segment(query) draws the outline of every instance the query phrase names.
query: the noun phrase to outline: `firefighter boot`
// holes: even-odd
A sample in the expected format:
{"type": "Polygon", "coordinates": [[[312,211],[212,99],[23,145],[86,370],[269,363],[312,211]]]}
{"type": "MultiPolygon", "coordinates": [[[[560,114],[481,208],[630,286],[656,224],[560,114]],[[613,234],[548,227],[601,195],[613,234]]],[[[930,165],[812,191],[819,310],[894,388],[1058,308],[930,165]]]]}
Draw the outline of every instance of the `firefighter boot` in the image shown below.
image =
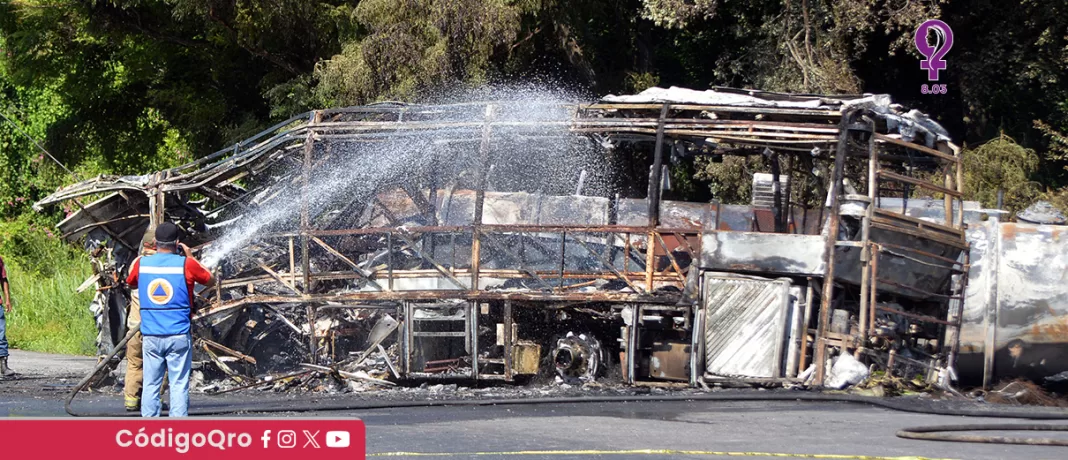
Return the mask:
{"type": "Polygon", "coordinates": [[[13,378],[18,375],[15,371],[11,370],[7,365],[8,357],[2,357],[0,360],[0,378],[13,378]]]}
{"type": "Polygon", "coordinates": [[[140,410],[141,402],[139,397],[124,396],[124,402],[125,410],[129,412],[139,412],[140,410]]]}

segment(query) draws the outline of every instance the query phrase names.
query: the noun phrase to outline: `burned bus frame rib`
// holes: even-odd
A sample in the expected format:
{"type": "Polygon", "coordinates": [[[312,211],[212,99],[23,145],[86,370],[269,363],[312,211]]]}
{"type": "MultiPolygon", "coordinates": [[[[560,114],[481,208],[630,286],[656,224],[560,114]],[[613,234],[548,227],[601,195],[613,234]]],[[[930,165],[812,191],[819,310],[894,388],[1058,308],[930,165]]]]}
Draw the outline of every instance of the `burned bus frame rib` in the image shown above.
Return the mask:
{"type": "MultiPolygon", "coordinates": [[[[524,122],[496,118],[496,106],[492,103],[443,106],[374,106],[314,111],[292,118],[229,148],[182,166],[139,178],[103,177],[66,187],[38,203],[37,207],[83,196],[120,191],[143,191],[149,208],[129,215],[96,216],[85,210],[90,224],[70,219],[70,240],[100,226],[115,238],[117,225],[145,220],[154,224],[166,219],[170,203],[193,191],[214,200],[216,213],[236,203],[243,209],[255,208],[250,197],[263,188],[244,191],[232,187],[241,179],[257,177],[277,162],[290,158],[300,161],[299,176],[286,175],[276,181],[299,184],[301,192],[299,231],[262,235],[261,242],[284,249],[289,268],[281,271],[262,263],[261,274],[221,280],[207,307],[196,315],[203,320],[253,304],[304,304],[311,364],[319,361],[315,325],[321,308],[335,308],[347,302],[410,302],[451,300],[503,303],[507,323],[512,321],[513,303],[542,304],[557,302],[634,304],[635,321],[640,321],[640,305],[685,306],[690,315],[703,315],[701,300],[688,298],[687,278],[696,270],[722,270],[703,262],[723,248],[704,246],[724,233],[728,242],[737,229],[720,228],[721,206],[715,205],[715,221],[679,227],[661,225],[663,148],[669,141],[714,146],[720,154],[746,148],[811,157],[818,161],[834,161],[820,239],[824,247],[822,260],[807,260],[805,269],[774,265],[758,258],[734,266],[739,273],[791,277],[812,291],[814,281],[822,281],[815,330],[808,321],[813,295],[808,295],[795,363],[825,363],[828,345],[865,355],[878,310],[945,327],[935,368],[945,369],[956,360],[964,282],[916,286],[920,279],[966,274],[968,262],[952,255],[968,247],[963,234],[962,168],[959,149],[940,139],[933,148],[906,140],[884,129],[880,114],[860,105],[841,104],[833,109],[668,103],[601,103],[569,106],[572,120],[524,122]],[[496,127],[515,134],[552,125],[579,135],[597,135],[654,142],[647,198],[647,225],[549,225],[484,223],[482,210],[487,198],[486,181],[496,127]],[[314,173],[332,153],[316,151],[316,143],[357,142],[445,129],[457,140],[478,142],[477,183],[474,192],[474,217],[471,225],[434,225],[401,227],[387,205],[375,199],[389,227],[313,228],[308,213],[307,189],[314,173]],[[594,270],[546,270],[526,265],[523,256],[508,247],[505,236],[535,246],[558,240],[561,261],[567,257],[569,242],[598,262],[594,270]],[[945,223],[941,225],[878,206],[887,190],[907,198],[912,186],[944,196],[945,223]],[[858,330],[845,335],[829,333],[830,319],[840,283],[860,287],[858,330]],[[371,269],[325,238],[385,237],[386,268],[371,269]],[[877,305],[884,293],[946,304],[944,318],[877,305]],[[851,158],[864,159],[866,194],[847,194],[844,189],[845,167],[851,158]],[[455,261],[457,244],[450,245],[454,260],[438,260],[435,241],[469,237],[470,258],[455,261]],[[942,173],[942,184],[894,171],[903,159],[942,173]],[[315,292],[320,282],[360,280],[371,289],[344,293],[315,292]],[[311,258],[312,244],[344,264],[348,271],[315,270],[311,258]],[[930,270],[924,275],[894,272],[879,263],[887,256],[930,270]],[[534,287],[510,291],[482,287],[488,279],[532,281],[534,287]],[[418,279],[443,279],[453,286],[445,289],[407,289],[397,284],[418,279]],[[393,264],[398,251],[406,251],[433,269],[400,269],[393,264]],[[859,235],[840,235],[844,201],[855,209],[847,216],[860,222],[859,235]],[[507,269],[483,267],[484,249],[488,247],[510,259],[507,269]],[[273,282],[288,288],[289,295],[255,293],[254,285],[273,282]],[[482,121],[455,121],[441,115],[456,112],[482,113],[482,121]],[[598,280],[619,280],[626,288],[606,292],[595,286],[598,280]],[[249,293],[240,299],[226,299],[223,290],[249,286],[249,293]],[[905,184],[904,192],[880,185],[905,184]],[[595,241],[604,248],[605,255],[589,244],[595,241]],[[690,262],[681,262],[675,255],[688,255],[690,262]],[[929,247],[949,248],[936,255],[929,247]],[[806,344],[814,345],[811,360],[806,344]]],[[[423,213],[436,211],[439,188],[431,184],[428,197],[420,188],[404,187],[400,189],[423,213]]],[[[634,382],[639,325],[632,322],[626,341],[625,377],[634,382]]],[[[787,194],[785,206],[775,207],[775,229],[781,232],[790,223],[794,205],[787,194]]],[[[506,329],[503,379],[512,380],[513,338],[506,329]]],[[[753,233],[754,241],[776,241],[774,234],[753,233]]],[[[826,380],[824,365],[816,365],[816,385],[826,380]]],[[[695,353],[703,349],[693,328],[695,353]]],[[[140,235],[128,234],[121,244],[134,242],[140,235]]],[[[701,370],[692,368],[692,384],[701,370]]],[[[782,375],[797,375],[796,367],[782,375]]],[[[700,368],[700,358],[689,360],[700,368]]],[[[690,327],[704,324],[699,318],[690,327]]]]}

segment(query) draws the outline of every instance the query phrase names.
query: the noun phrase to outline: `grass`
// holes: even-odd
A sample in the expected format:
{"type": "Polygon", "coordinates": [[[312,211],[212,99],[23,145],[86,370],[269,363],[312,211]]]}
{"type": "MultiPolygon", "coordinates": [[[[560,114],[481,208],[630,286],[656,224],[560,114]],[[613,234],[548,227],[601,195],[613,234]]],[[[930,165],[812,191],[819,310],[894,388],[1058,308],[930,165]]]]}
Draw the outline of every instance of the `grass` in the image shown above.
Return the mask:
{"type": "Polygon", "coordinates": [[[17,262],[5,258],[14,309],[12,313],[7,314],[7,337],[12,348],[51,353],[86,355],[94,355],[96,330],[93,317],[88,308],[95,291],[91,288],[80,294],[74,292],[92,273],[87,261],[79,260],[68,260],[58,261],[49,274],[45,275],[23,269],[17,262]]]}

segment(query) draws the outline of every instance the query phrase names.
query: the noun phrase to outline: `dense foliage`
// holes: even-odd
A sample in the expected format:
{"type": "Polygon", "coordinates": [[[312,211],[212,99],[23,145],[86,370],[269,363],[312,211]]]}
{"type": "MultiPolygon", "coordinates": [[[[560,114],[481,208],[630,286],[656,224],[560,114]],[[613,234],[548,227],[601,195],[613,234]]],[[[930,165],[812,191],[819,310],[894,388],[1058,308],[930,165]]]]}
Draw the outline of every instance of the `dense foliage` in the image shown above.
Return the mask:
{"type": "MultiPolygon", "coordinates": [[[[61,184],[103,172],[138,173],[180,163],[232,143],[274,121],[310,108],[429,97],[450,89],[495,82],[540,81],[593,94],[637,91],[654,84],[702,88],[719,85],[818,93],[887,92],[903,104],[934,114],[967,147],[970,158],[972,197],[991,205],[998,186],[1006,189],[1013,207],[1042,195],[1066,202],[1058,192],[1068,183],[1068,145],[1063,134],[1068,128],[1068,2],[1061,0],[754,0],[205,0],[7,0],[0,4],[0,114],[0,218],[10,220],[30,212],[28,205],[61,184]],[[938,16],[954,28],[955,40],[943,76],[949,95],[922,95],[918,87],[926,81],[912,37],[917,24],[938,16]],[[71,174],[45,156],[29,139],[38,140],[71,174]],[[1013,177],[1012,185],[998,183],[1004,177],[1013,177]]],[[[762,166],[709,162],[696,175],[721,181],[709,190],[716,195],[736,193],[739,188],[722,184],[732,172],[762,166]]]]}

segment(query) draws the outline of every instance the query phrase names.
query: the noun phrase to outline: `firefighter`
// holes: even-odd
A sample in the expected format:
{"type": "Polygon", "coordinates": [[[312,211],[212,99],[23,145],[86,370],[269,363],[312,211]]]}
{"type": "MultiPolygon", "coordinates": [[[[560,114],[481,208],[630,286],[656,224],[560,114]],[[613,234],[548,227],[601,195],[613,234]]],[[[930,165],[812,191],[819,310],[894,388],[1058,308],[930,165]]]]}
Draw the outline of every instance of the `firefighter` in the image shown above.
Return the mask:
{"type": "MultiPolygon", "coordinates": [[[[124,386],[124,404],[127,411],[134,412],[140,411],[143,375],[142,334],[138,331],[128,342],[126,348],[127,365],[124,386]]],[[[127,330],[139,330],[141,320],[138,289],[133,285],[130,291],[130,306],[127,318],[127,330]]],[[[156,254],[154,238],[155,226],[149,226],[142,239],[141,257],[156,254]]]]}

